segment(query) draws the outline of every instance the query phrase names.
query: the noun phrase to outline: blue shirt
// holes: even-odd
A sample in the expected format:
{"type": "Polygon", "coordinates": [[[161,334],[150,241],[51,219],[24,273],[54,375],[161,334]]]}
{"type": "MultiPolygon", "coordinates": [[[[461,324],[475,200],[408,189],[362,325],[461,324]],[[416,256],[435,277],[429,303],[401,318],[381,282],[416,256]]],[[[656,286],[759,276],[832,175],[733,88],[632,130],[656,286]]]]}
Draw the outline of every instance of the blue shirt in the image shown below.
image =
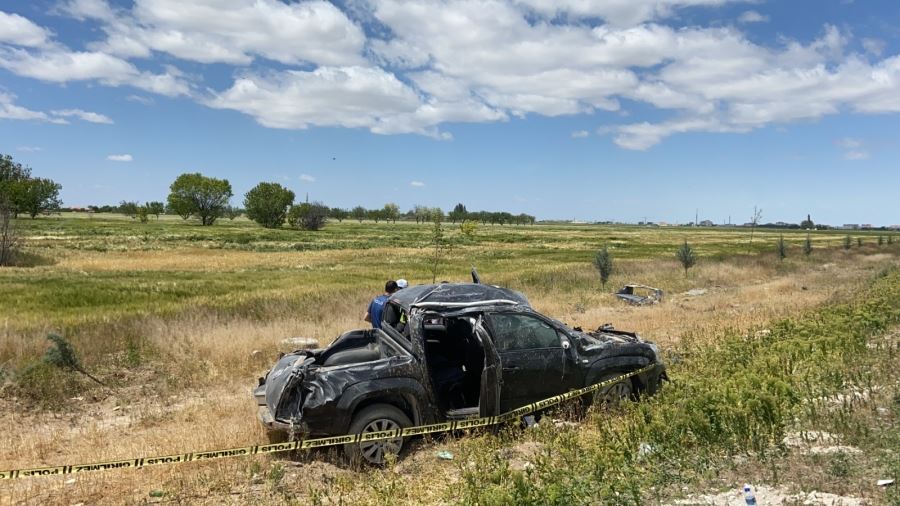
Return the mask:
{"type": "Polygon", "coordinates": [[[380,295],[373,300],[370,304],[368,310],[372,326],[372,327],[377,329],[381,328],[382,315],[385,304],[390,297],[387,295],[380,295]]]}

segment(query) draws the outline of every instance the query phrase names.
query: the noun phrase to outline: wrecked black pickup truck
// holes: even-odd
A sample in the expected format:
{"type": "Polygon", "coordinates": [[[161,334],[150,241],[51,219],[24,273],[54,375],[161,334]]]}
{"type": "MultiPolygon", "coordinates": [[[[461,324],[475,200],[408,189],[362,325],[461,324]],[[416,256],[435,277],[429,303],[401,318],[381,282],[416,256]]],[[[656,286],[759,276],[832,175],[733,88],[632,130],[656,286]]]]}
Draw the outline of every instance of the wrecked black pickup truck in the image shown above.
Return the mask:
{"type": "MultiPolygon", "coordinates": [[[[605,388],[584,402],[606,402],[655,392],[665,372],[655,345],[634,334],[606,326],[594,332],[584,332],[535,312],[523,294],[504,288],[475,283],[412,286],[395,293],[386,304],[380,329],[353,330],[340,336],[325,349],[294,352],[283,356],[260,382],[254,393],[262,422],[272,435],[289,433],[292,438],[319,437],[388,430],[443,421],[493,415],[653,364],[660,366],[605,388]]],[[[345,451],[352,459],[381,464],[386,454],[400,454],[404,441],[400,439],[345,445],[345,451]]]]}

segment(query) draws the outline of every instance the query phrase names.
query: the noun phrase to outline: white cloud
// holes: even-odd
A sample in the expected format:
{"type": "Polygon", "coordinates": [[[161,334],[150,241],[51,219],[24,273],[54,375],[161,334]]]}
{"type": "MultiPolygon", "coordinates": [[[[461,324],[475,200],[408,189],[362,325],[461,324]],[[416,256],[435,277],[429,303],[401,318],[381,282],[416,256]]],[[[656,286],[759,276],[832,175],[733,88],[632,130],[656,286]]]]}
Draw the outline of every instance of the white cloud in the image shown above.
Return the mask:
{"type": "Polygon", "coordinates": [[[97,0],[83,1],[73,3],[90,5],[70,8],[68,12],[77,17],[94,17],[106,20],[106,40],[93,44],[92,49],[124,57],[147,57],[154,51],[164,52],[181,59],[207,63],[250,64],[257,56],[288,64],[309,62],[321,65],[353,65],[365,63],[362,54],[366,39],[364,32],[339,9],[330,3],[322,0],[288,3],[274,0],[196,0],[189,2],[178,0],[136,0],[132,9],[113,15],[106,2],[97,0]]]}
{"type": "Polygon", "coordinates": [[[837,145],[845,149],[853,149],[858,148],[862,146],[862,140],[846,137],[848,138],[843,138],[837,141],[837,145]]]}
{"type": "Polygon", "coordinates": [[[879,39],[871,38],[863,38],[861,41],[863,48],[869,53],[877,57],[881,56],[885,49],[886,45],[885,41],[879,39]]]}
{"type": "Polygon", "coordinates": [[[51,112],[54,116],[63,117],[76,117],[86,122],[105,124],[112,124],[114,123],[112,119],[102,114],[88,111],[84,111],[80,109],[67,109],[65,110],[55,110],[51,112]]]}
{"type": "Polygon", "coordinates": [[[316,178],[310,175],[306,174],[302,174],[299,176],[299,180],[310,183],[316,182],[316,178]]]}
{"type": "Polygon", "coordinates": [[[50,117],[46,112],[36,111],[15,104],[15,95],[10,94],[0,91],[0,119],[21,120],[28,120],[46,122],[58,124],[67,124],[66,119],[50,117]]]}
{"type": "Polygon", "coordinates": [[[769,21],[769,17],[761,14],[758,12],[753,10],[749,10],[742,13],[738,18],[738,22],[746,24],[751,23],[758,23],[765,22],[769,21]]]}
{"type": "Polygon", "coordinates": [[[425,185],[425,183],[420,181],[411,181],[410,184],[410,186],[418,188],[426,186],[425,185]]]}
{"type": "Polygon", "coordinates": [[[79,20],[92,19],[108,21],[115,19],[115,13],[109,4],[104,0],[68,0],[60,5],[59,9],[62,13],[67,14],[79,20]]]}
{"type": "Polygon", "coordinates": [[[590,134],[588,131],[584,130],[577,130],[579,131],[574,131],[571,133],[571,137],[576,139],[581,138],[585,138],[589,136],[590,134]]]}
{"type": "Polygon", "coordinates": [[[561,14],[582,18],[599,17],[614,25],[625,26],[632,26],[646,21],[674,16],[678,8],[696,6],[716,6],[747,0],[517,0],[518,3],[528,6],[541,14],[551,18],[561,14]]]}
{"type": "Polygon", "coordinates": [[[16,14],[9,14],[0,10],[0,43],[7,43],[20,46],[33,47],[39,47],[47,44],[51,34],[43,28],[35,24],[26,18],[16,14]]]}
{"type": "Polygon", "coordinates": [[[98,80],[103,84],[110,86],[130,85],[148,91],[169,96],[187,95],[191,92],[188,84],[176,77],[169,74],[156,74],[140,71],[133,65],[125,60],[100,52],[88,52],[72,51],[59,47],[34,52],[25,50],[0,47],[0,68],[4,68],[18,75],[50,82],[64,83],[70,81],[98,80]]]}
{"type": "Polygon", "coordinates": [[[870,159],[870,155],[867,151],[857,150],[849,151],[844,154],[844,159],[854,161],[870,159]]]}
{"type": "Polygon", "coordinates": [[[148,106],[154,104],[154,100],[151,98],[133,94],[126,96],[126,100],[148,106]]]}
{"type": "Polygon", "coordinates": [[[402,115],[415,113],[421,104],[417,94],[393,75],[379,68],[363,67],[321,67],[313,71],[286,71],[265,76],[248,74],[236,80],[231,88],[215,95],[208,103],[210,107],[237,110],[252,116],[262,125],[274,128],[303,129],[311,126],[336,126],[354,128],[367,128],[376,133],[398,133],[402,128],[393,130],[392,119],[402,115]]]}
{"type": "Polygon", "coordinates": [[[112,154],[107,156],[107,160],[118,162],[129,162],[133,161],[133,156],[130,154],[112,154]]]}

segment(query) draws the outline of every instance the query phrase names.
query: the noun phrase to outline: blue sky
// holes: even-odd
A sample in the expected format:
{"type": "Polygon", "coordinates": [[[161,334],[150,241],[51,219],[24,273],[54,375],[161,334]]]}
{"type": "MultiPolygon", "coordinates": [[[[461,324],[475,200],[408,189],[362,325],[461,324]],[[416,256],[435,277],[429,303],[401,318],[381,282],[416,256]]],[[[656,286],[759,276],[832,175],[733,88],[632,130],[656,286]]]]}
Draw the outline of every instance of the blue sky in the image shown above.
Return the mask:
{"type": "Polygon", "coordinates": [[[232,181],[236,204],[259,181],[275,181],[332,206],[424,205],[527,212],[543,219],[691,221],[697,208],[702,220],[747,222],[755,205],[763,209],[763,221],[799,221],[809,212],[817,223],[900,224],[900,144],[900,12],[894,1],[832,0],[755,1],[729,0],[486,0],[452,1],[346,0],[342,2],[257,0],[0,1],[0,150],[63,184],[62,198],[68,206],[165,199],[168,185],[180,173],[193,170],[232,181]]]}

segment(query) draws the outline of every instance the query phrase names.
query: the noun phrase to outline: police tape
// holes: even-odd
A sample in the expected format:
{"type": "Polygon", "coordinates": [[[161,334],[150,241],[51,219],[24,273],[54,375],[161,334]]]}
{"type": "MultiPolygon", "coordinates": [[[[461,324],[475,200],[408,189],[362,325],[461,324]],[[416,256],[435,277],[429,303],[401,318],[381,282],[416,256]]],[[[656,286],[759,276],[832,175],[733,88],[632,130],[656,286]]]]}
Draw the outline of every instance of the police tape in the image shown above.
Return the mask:
{"type": "Polygon", "coordinates": [[[595,392],[607,386],[657,368],[657,364],[651,364],[640,369],[579,389],[541,400],[496,416],[459,420],[441,423],[403,428],[387,431],[380,431],[261,445],[248,446],[201,452],[196,452],[74,465],[69,465],[0,471],[0,480],[23,478],[37,476],[63,475],[105,470],[124,469],[138,469],[150,466],[202,461],[227,458],[303,450],[350,444],[381,441],[407,437],[492,426],[505,423],[578,397],[595,392]]]}

